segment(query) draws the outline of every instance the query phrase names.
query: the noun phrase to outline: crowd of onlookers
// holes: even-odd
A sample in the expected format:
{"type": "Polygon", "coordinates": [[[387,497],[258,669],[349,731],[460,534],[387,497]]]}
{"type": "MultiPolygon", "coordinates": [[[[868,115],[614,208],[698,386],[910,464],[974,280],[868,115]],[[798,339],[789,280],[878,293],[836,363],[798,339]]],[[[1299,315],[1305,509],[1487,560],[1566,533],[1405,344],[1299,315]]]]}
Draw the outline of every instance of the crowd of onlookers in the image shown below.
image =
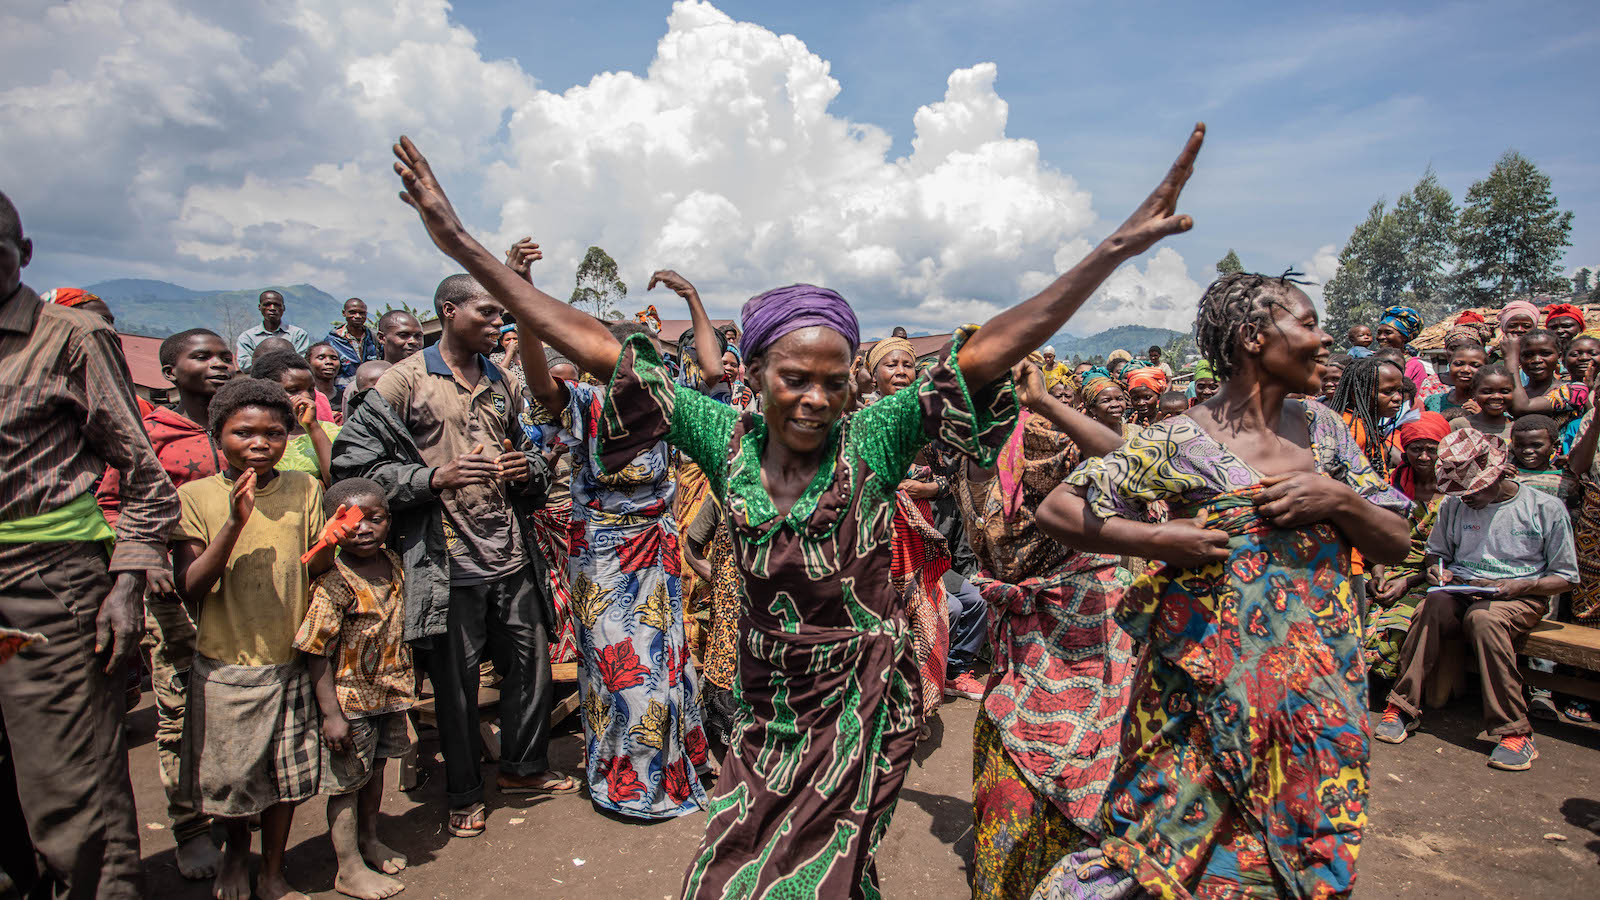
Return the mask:
{"type": "MultiPolygon", "coordinates": [[[[286,319],[282,294],[260,293],[261,323],[229,342],[204,327],[166,337],[158,355],[174,399],[161,407],[135,397],[101,298],[65,287],[38,296],[20,280],[32,252],[15,208],[0,194],[0,549],[4,636],[0,705],[16,790],[0,791],[1,819],[27,823],[26,841],[6,841],[0,865],[21,886],[53,884],[61,896],[138,896],[138,845],[122,734],[127,664],[142,655],[156,697],[158,758],[181,873],[213,879],[218,898],[296,896],[281,867],[295,805],[324,793],[340,891],[362,898],[396,894],[406,860],[376,834],[386,761],[407,754],[415,737],[407,718],[426,673],[437,714],[452,834],[468,838],[486,830],[478,702],[481,671],[490,660],[500,693],[499,792],[592,793],[623,804],[640,796],[626,756],[580,780],[549,769],[552,654],[573,652],[570,622],[596,603],[588,578],[568,580],[567,559],[588,551],[582,524],[548,521],[548,505],[603,486],[570,463],[552,423],[578,434],[596,394],[567,359],[542,351],[531,367],[500,304],[469,276],[448,277],[434,294],[441,339],[425,349],[421,322],[399,309],[370,322],[362,299],[346,300],[341,323],[318,341],[286,319]],[[260,825],[262,868],[253,887],[247,867],[252,824],[260,825]]],[[[1374,736],[1398,744],[1417,726],[1432,682],[1452,678],[1450,638],[1464,636],[1476,658],[1495,767],[1526,770],[1536,758],[1530,716],[1592,721],[1587,700],[1524,687],[1517,642],[1544,618],[1600,625],[1600,467],[1592,406],[1600,339],[1575,306],[1516,300],[1490,321],[1470,311],[1455,318],[1438,371],[1409,349],[1424,325],[1415,309],[1390,307],[1375,325],[1352,328],[1341,353],[1324,347],[1320,401],[1339,414],[1370,466],[1411,501],[1411,554],[1398,566],[1352,562],[1371,674],[1393,682],[1374,736]]],[[[1209,399],[1221,383],[1207,362],[1178,373],[1154,346],[1141,359],[1119,349],[1103,365],[1068,366],[1048,346],[1031,361],[1047,393],[1125,438],[1209,399]]],[[[944,656],[924,688],[980,700],[986,687],[972,676],[984,638],[984,603],[958,560],[945,580],[944,656]]],[[[647,704],[627,734],[669,757],[662,741],[682,743],[643,818],[704,806],[697,779],[712,769],[696,718],[678,734],[647,704]]],[[[708,354],[686,336],[672,365],[684,376],[727,385],[723,402],[755,408],[732,334],[709,334],[697,296],[691,300],[708,354]]],[[[919,363],[907,341],[892,336],[867,353],[856,373],[863,403],[910,383],[919,363]]],[[[692,544],[683,559],[711,590],[732,564],[714,557],[722,526],[715,502],[683,522],[692,544]]],[[[935,463],[900,485],[962,555],[946,474],[935,463]]],[[[601,659],[608,691],[640,684],[651,665],[682,673],[685,651],[671,648],[663,661],[601,659]]],[[[732,703],[707,684],[706,724],[725,741],[732,703]]],[[[635,580],[643,616],[665,615],[635,580]]],[[[585,707],[589,726],[610,720],[613,710],[585,707]]],[[[507,262],[526,277],[529,261],[514,247],[507,262]]],[[[662,280],[687,299],[692,285],[662,280]]]]}

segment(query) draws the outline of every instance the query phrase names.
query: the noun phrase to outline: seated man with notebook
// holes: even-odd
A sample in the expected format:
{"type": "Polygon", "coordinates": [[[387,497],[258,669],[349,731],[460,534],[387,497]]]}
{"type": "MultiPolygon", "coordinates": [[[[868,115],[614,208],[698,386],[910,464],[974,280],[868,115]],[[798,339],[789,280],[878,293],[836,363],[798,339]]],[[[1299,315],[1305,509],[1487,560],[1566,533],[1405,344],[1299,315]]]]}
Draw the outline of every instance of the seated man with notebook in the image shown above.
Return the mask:
{"type": "Polygon", "coordinates": [[[1565,506],[1553,496],[1518,484],[1504,441],[1467,428],[1448,434],[1439,444],[1435,471],[1439,489],[1446,494],[1427,547],[1429,579],[1436,586],[1418,607],[1399,659],[1399,674],[1374,737],[1399,744],[1418,723],[1425,680],[1436,665],[1445,640],[1464,635],[1478,662],[1488,733],[1499,741],[1488,762],[1493,768],[1526,770],[1537,756],[1514,645],[1543,618],[1549,598],[1572,589],[1579,580],[1572,528],[1565,506]]]}

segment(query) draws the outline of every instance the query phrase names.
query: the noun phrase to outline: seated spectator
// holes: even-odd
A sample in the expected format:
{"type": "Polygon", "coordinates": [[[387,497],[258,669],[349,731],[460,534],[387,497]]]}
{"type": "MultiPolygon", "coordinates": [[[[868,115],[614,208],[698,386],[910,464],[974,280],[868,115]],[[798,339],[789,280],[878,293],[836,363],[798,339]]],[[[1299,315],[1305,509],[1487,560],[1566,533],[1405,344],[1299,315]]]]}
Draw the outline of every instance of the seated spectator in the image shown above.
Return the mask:
{"type": "Polygon", "coordinates": [[[1427,562],[1430,582],[1436,585],[1417,609],[1397,666],[1400,672],[1374,736],[1389,743],[1401,743],[1419,724],[1424,683],[1436,668],[1445,640],[1463,634],[1477,659],[1488,733],[1499,740],[1488,765],[1505,770],[1527,770],[1537,757],[1514,646],[1545,614],[1549,598],[1573,588],[1579,579],[1571,525],[1564,506],[1552,497],[1517,484],[1505,445],[1499,439],[1469,429],[1453,431],[1440,442],[1435,472],[1439,489],[1447,495],[1429,539],[1427,562]]]}

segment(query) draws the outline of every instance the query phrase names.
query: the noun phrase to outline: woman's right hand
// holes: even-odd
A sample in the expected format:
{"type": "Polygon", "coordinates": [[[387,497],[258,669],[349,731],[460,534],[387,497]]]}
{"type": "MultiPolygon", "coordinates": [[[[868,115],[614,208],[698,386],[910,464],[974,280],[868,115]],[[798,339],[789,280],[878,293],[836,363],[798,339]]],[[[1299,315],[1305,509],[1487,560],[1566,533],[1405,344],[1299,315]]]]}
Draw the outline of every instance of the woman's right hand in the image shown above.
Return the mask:
{"type": "Polygon", "coordinates": [[[1041,370],[1036,364],[1025,360],[1013,368],[1013,380],[1016,387],[1016,394],[1019,404],[1028,409],[1036,411],[1044,398],[1048,396],[1041,370]]]}
{"type": "Polygon", "coordinates": [[[1208,564],[1225,562],[1229,558],[1228,535],[1225,531],[1205,527],[1206,517],[1203,513],[1195,518],[1177,519],[1158,525],[1150,557],[1169,564],[1185,568],[1197,568],[1208,564]]]}
{"type": "Polygon", "coordinates": [[[1414,585],[1409,577],[1404,576],[1395,578],[1387,579],[1374,594],[1374,602],[1379,606],[1385,608],[1390,606],[1411,589],[1414,585]]]}

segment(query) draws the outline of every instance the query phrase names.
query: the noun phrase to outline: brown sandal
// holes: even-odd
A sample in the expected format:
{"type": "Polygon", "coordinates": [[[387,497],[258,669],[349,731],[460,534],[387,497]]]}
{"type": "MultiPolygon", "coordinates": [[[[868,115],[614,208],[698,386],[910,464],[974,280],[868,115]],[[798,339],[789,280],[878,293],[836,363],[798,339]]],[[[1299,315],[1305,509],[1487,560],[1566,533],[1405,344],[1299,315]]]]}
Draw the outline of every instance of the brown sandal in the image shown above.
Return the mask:
{"type": "Polygon", "coordinates": [[[481,835],[486,829],[486,806],[481,802],[463,809],[450,811],[447,823],[447,828],[453,836],[460,838],[471,838],[481,835]]]}
{"type": "Polygon", "coordinates": [[[508,795],[563,795],[578,793],[583,786],[570,775],[558,775],[552,771],[547,771],[543,780],[524,784],[508,784],[497,781],[497,788],[500,793],[508,795]]]}

